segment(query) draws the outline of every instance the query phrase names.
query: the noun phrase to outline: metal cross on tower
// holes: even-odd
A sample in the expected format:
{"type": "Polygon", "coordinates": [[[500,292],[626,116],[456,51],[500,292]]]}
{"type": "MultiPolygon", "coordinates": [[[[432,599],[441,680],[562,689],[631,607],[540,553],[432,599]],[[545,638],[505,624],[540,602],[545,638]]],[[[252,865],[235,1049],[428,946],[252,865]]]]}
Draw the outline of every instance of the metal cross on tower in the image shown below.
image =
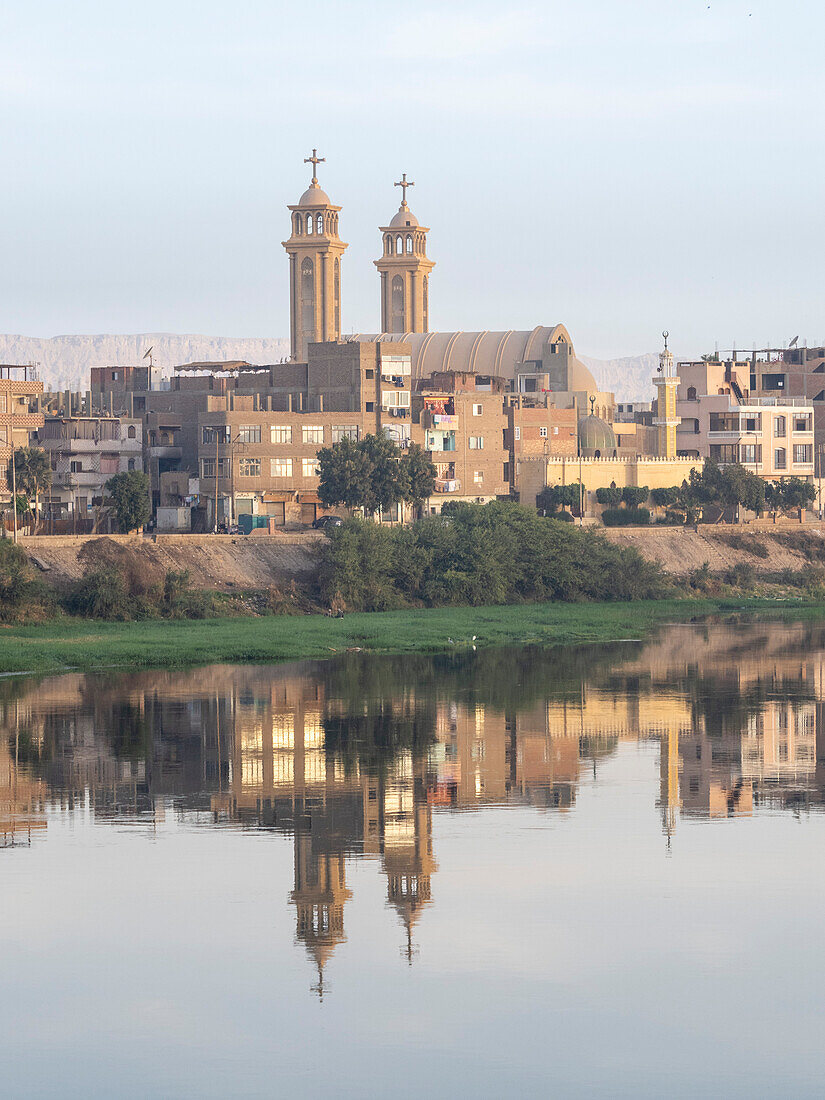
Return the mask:
{"type": "Polygon", "coordinates": [[[304,158],[304,163],[311,163],[313,167],[313,174],[311,182],[314,184],[318,184],[317,175],[317,164],[320,163],[325,162],[325,158],[317,158],[317,149],[313,148],[311,157],[304,158]]]}
{"type": "Polygon", "coordinates": [[[406,190],[407,188],[415,185],[414,181],[406,181],[406,173],[403,173],[402,180],[394,183],[394,186],[402,187],[402,206],[406,207],[407,204],[406,199],[406,190]]]}

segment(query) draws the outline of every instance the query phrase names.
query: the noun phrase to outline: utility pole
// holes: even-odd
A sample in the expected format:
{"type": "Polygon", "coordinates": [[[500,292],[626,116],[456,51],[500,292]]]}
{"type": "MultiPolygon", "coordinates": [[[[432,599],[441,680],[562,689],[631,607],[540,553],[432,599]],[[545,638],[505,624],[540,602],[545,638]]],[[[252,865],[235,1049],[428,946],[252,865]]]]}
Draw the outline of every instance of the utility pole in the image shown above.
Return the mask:
{"type": "Polygon", "coordinates": [[[13,542],[17,545],[18,539],[17,507],[15,454],[13,440],[12,443],[11,461],[12,469],[12,501],[13,523],[13,542]]]}
{"type": "Polygon", "coordinates": [[[219,457],[219,434],[217,425],[214,430],[215,434],[216,455],[215,456],[215,491],[214,524],[214,533],[217,534],[218,530],[218,479],[219,457]]]}

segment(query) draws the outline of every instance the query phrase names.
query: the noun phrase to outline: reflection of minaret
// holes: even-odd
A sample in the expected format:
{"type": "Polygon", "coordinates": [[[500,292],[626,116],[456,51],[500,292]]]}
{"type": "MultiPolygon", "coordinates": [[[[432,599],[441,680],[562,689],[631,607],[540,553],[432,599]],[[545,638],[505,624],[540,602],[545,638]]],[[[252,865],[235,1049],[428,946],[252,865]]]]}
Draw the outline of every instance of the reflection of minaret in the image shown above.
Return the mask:
{"type": "Polygon", "coordinates": [[[660,747],[661,793],[660,803],[662,810],[663,827],[667,837],[667,845],[669,850],[671,838],[675,831],[678,812],[680,808],[679,775],[679,731],[673,723],[668,723],[668,728],[661,738],[660,747]]]}
{"type": "Polygon", "coordinates": [[[296,828],[294,844],[294,889],[290,897],[297,907],[296,939],[304,943],[318,970],[319,977],[318,992],[323,996],[323,971],[337,944],[345,940],[343,921],[344,904],[352,895],[346,887],[344,859],[342,854],[317,854],[313,851],[312,834],[307,830],[296,828]]]}
{"type": "Polygon", "coordinates": [[[384,854],[383,865],[388,878],[388,901],[398,912],[406,929],[407,939],[405,952],[410,963],[413,955],[412,930],[422,908],[431,901],[431,876],[437,869],[432,850],[432,813],[426,797],[426,784],[423,778],[410,775],[387,783],[384,795],[383,844],[384,854]]]}

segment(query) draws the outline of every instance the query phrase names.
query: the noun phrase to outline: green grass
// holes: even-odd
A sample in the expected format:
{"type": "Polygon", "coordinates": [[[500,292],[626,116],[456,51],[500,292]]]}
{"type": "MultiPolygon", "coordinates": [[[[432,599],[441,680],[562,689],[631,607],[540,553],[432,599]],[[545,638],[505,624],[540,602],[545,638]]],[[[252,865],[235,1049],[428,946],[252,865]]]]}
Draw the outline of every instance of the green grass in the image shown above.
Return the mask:
{"type": "MultiPolygon", "coordinates": [[[[599,642],[641,637],[658,623],[722,611],[777,611],[777,601],[700,599],[602,603],[568,604],[563,603],[352,614],[338,620],[319,616],[305,616],[113,623],[65,618],[38,624],[0,627],[0,673],[42,673],[72,669],[173,667],[220,662],[266,662],[325,657],[357,646],[377,653],[434,652],[469,645],[474,634],[478,646],[537,643],[547,645],[599,642]]],[[[784,602],[782,609],[822,614],[822,606],[804,600],[784,602]]]]}

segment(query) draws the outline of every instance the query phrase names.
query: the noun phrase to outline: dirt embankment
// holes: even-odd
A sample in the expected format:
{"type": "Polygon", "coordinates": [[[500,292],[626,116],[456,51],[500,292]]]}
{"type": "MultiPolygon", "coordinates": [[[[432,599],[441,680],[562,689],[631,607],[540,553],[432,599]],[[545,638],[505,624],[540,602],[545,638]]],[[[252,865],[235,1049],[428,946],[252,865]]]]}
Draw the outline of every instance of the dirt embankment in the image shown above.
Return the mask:
{"type": "Polygon", "coordinates": [[[184,535],[158,536],[156,541],[132,536],[42,537],[23,539],[24,548],[45,579],[59,588],[80,577],[88,570],[117,566],[127,573],[139,573],[148,584],[162,584],[166,572],[188,570],[193,588],[227,591],[235,589],[260,589],[308,580],[317,569],[317,551],[324,534],[307,532],[247,536],[184,535]]]}
{"type": "MultiPolygon", "coordinates": [[[[312,579],[317,569],[319,547],[326,536],[313,532],[285,532],[277,535],[227,536],[203,535],[161,535],[155,540],[131,536],[43,537],[22,539],[24,548],[43,573],[43,578],[60,589],[89,570],[116,565],[131,575],[139,574],[147,584],[162,584],[167,570],[189,570],[192,587],[219,591],[262,590],[275,586],[283,588],[294,581],[301,585],[312,579]]],[[[684,576],[708,563],[712,572],[719,573],[745,561],[759,574],[774,574],[815,564],[825,566],[825,526],[750,527],[699,526],[699,530],[661,527],[605,530],[606,537],[619,545],[635,547],[643,556],[658,561],[669,574],[684,576]]]]}
{"type": "Polygon", "coordinates": [[[660,562],[665,571],[674,575],[685,575],[707,563],[712,572],[720,572],[731,568],[740,562],[745,562],[762,574],[774,574],[787,570],[799,570],[810,564],[825,565],[825,526],[775,525],[767,526],[745,525],[741,527],[700,525],[699,530],[667,527],[608,529],[604,533],[614,543],[635,548],[646,557],[660,562]]]}

